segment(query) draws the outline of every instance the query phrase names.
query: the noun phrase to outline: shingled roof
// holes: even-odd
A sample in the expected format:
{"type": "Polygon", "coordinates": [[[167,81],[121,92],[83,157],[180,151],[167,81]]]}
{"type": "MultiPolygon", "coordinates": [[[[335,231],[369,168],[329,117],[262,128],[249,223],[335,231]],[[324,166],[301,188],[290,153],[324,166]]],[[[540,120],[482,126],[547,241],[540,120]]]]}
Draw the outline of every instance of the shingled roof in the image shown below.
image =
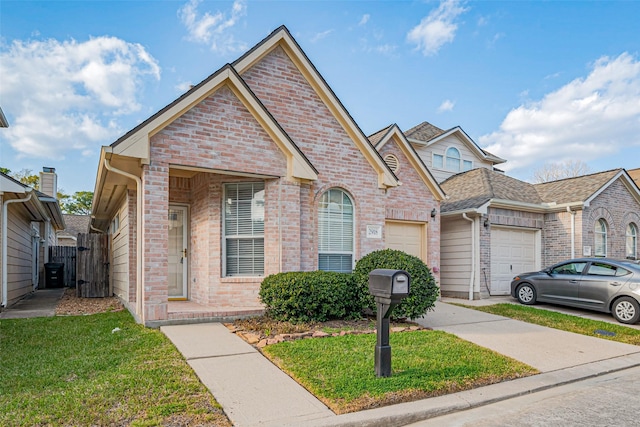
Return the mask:
{"type": "Polygon", "coordinates": [[[557,204],[576,202],[583,202],[587,200],[608,183],[618,174],[623,170],[621,168],[613,170],[560,180],[537,184],[534,185],[536,190],[540,195],[543,201],[549,203],[555,202],[557,204]]]}
{"type": "Polygon", "coordinates": [[[368,136],[370,143],[374,146],[386,135],[389,130],[393,125],[390,125],[368,136]]]}
{"type": "Polygon", "coordinates": [[[425,121],[417,125],[405,132],[405,135],[409,138],[415,139],[426,142],[446,132],[445,131],[425,121]]]}
{"type": "Polygon", "coordinates": [[[478,168],[466,172],[454,175],[441,183],[441,187],[449,197],[447,201],[442,204],[441,209],[442,213],[478,208],[493,199],[507,200],[517,202],[533,204],[542,204],[542,200],[533,185],[491,170],[487,168],[478,168]]]}

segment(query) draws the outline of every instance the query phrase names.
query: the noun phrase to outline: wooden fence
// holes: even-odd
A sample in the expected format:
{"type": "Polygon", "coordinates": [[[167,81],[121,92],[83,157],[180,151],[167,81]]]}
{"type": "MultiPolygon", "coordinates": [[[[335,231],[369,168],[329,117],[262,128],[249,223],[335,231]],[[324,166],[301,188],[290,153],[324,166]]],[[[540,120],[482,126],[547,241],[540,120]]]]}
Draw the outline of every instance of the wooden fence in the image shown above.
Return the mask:
{"type": "Polygon", "coordinates": [[[109,236],[105,234],[88,234],[82,233],[78,234],[77,247],[77,282],[76,293],[78,297],[106,297],[111,296],[109,281],[109,236]]]}
{"type": "Polygon", "coordinates": [[[64,264],[64,287],[76,287],[76,261],[77,251],[75,246],[53,246],[49,248],[49,263],[60,263],[64,264]]]}

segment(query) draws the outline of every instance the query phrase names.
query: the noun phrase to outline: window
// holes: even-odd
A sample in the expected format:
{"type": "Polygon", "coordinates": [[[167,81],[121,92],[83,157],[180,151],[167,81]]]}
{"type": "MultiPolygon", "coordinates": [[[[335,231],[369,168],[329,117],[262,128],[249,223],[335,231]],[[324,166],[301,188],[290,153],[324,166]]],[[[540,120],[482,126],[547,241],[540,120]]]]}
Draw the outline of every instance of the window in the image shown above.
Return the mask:
{"type": "Polygon", "coordinates": [[[588,273],[589,275],[606,276],[616,276],[616,267],[609,264],[599,263],[592,263],[589,269],[588,273]]]}
{"type": "Polygon", "coordinates": [[[354,214],[352,201],[344,191],[333,187],[322,195],[319,206],[318,224],[319,246],[319,270],[342,272],[351,272],[353,267],[354,214]]]}
{"type": "Polygon", "coordinates": [[[118,212],[115,217],[113,219],[111,223],[111,234],[117,234],[120,228],[120,216],[118,212]]]}
{"type": "Polygon", "coordinates": [[[602,219],[600,219],[596,222],[594,231],[595,237],[595,246],[594,255],[598,257],[606,257],[607,253],[607,223],[602,219]]]}
{"type": "Polygon", "coordinates": [[[562,274],[577,275],[581,275],[587,263],[585,262],[574,262],[570,263],[564,264],[554,267],[551,271],[552,274],[562,274]]]}
{"type": "Polygon", "coordinates": [[[225,184],[224,189],[224,276],[259,276],[264,274],[264,183],[239,183],[235,184],[225,184]]]}
{"type": "Polygon", "coordinates": [[[473,165],[471,161],[465,160],[463,162],[463,171],[468,171],[472,169],[473,167],[473,165]]]}
{"type": "Polygon", "coordinates": [[[434,154],[433,157],[433,167],[435,168],[442,169],[443,167],[443,156],[438,154],[434,154]]]}
{"type": "Polygon", "coordinates": [[[631,222],[627,227],[626,232],[626,257],[630,259],[636,259],[637,254],[636,249],[637,251],[637,226],[631,222]]]}
{"type": "Polygon", "coordinates": [[[458,172],[460,171],[460,151],[453,147],[449,147],[446,152],[446,169],[451,171],[458,172]]]}

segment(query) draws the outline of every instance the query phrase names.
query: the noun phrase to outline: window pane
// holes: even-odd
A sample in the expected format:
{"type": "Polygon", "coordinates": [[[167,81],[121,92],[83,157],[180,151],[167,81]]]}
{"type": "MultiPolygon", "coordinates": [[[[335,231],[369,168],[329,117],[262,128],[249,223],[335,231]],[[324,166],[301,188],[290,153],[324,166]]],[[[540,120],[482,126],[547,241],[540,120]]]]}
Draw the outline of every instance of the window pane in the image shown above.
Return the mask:
{"type": "Polygon", "coordinates": [[[337,189],[329,189],[320,199],[318,215],[318,237],[319,269],[333,271],[351,271],[352,267],[354,229],[353,224],[354,218],[353,205],[350,198],[344,191],[337,189]]]}
{"type": "Polygon", "coordinates": [[[443,156],[441,155],[434,154],[433,157],[433,167],[436,168],[442,169],[443,167],[443,156]]]}
{"type": "Polygon", "coordinates": [[[606,223],[602,218],[596,222],[594,232],[595,236],[594,249],[594,256],[606,256],[607,244],[607,228],[606,223]]]}
{"type": "Polygon", "coordinates": [[[637,237],[637,229],[635,224],[629,224],[627,228],[626,235],[626,248],[625,252],[627,258],[636,259],[637,237]]]}
{"type": "Polygon", "coordinates": [[[464,171],[468,171],[472,169],[472,162],[467,160],[464,160],[463,163],[463,169],[464,171]]]}
{"type": "Polygon", "coordinates": [[[264,183],[238,183],[225,185],[224,233],[225,237],[225,258],[226,276],[245,275],[264,275],[264,183]]]}

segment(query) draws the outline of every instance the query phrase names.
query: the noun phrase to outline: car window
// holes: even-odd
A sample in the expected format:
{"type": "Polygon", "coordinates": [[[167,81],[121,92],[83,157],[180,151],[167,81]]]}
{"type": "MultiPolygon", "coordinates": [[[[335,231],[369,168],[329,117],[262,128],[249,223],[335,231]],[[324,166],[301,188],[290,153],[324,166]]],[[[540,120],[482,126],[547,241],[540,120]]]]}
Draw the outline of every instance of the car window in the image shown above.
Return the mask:
{"type": "Polygon", "coordinates": [[[621,267],[617,267],[616,276],[624,276],[632,273],[631,272],[631,271],[625,269],[621,267]]]}
{"type": "Polygon", "coordinates": [[[573,262],[571,263],[563,264],[555,267],[550,271],[554,274],[561,274],[578,275],[582,274],[587,262],[573,262]]]}
{"type": "Polygon", "coordinates": [[[595,262],[591,264],[588,273],[589,275],[608,276],[616,276],[617,271],[617,267],[609,264],[595,262]]]}

